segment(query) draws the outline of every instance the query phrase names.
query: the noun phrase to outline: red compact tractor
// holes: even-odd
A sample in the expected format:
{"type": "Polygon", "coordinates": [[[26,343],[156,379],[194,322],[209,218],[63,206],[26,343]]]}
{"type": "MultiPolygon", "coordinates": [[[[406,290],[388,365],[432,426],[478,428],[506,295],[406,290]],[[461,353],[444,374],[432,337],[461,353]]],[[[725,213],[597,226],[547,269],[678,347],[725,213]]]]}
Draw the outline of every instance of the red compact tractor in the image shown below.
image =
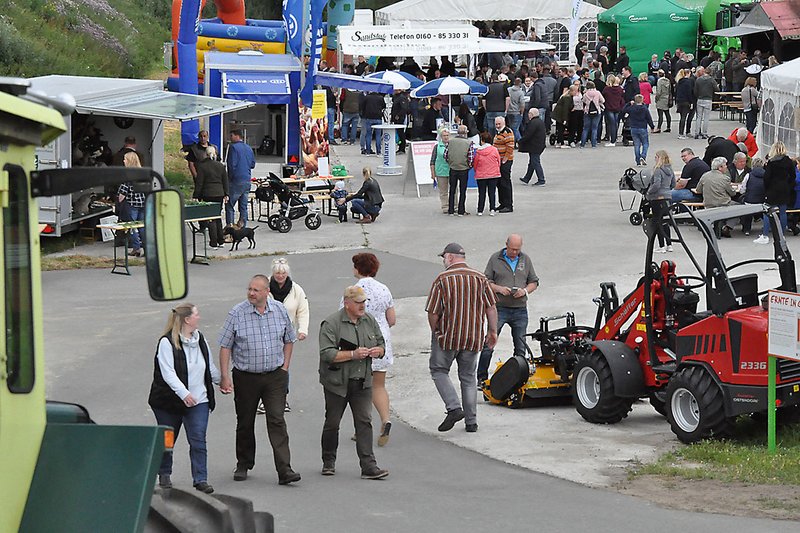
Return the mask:
{"type": "MultiPolygon", "coordinates": [[[[772,258],[746,260],[729,266],[723,263],[714,228],[728,220],[765,213],[762,205],[738,205],[692,212],[680,205],[677,216],[670,213],[663,223],[668,224],[688,256],[692,275],[683,274],[672,260],[654,261],[655,220],[649,220],[645,273],[635,290],[620,303],[613,283],[602,283],[600,297],[594,300],[599,306],[592,349],[577,360],[572,373],[572,395],[577,409],[583,418],[592,423],[613,424],[625,419],[637,399],[647,397],[656,410],[668,418],[673,431],[684,444],[728,434],[737,415],[767,411],[767,345],[768,311],[759,301],[767,289],[759,290],[758,273],[740,273],[757,264],[774,263],[780,276],[779,290],[797,292],[795,266],[787,246],[775,211],[770,212],[774,254],[772,258]],[[701,232],[706,244],[705,266],[696,259],[682,235],[688,227],[676,225],[676,218],[701,232]],[[699,311],[700,290],[704,291],[704,310],[699,311]]],[[[780,408],[800,403],[800,362],[779,359],[777,366],[777,403],[780,408]]]]}

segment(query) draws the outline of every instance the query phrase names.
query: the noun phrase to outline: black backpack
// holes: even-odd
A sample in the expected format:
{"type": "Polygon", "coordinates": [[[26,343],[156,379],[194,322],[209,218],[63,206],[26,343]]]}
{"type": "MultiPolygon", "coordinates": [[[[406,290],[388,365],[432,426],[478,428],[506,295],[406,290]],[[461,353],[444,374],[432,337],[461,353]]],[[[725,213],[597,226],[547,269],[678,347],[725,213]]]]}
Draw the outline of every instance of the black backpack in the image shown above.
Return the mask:
{"type": "Polygon", "coordinates": [[[588,111],[588,115],[597,115],[599,114],[599,110],[594,101],[593,100],[589,102],[588,111]]]}

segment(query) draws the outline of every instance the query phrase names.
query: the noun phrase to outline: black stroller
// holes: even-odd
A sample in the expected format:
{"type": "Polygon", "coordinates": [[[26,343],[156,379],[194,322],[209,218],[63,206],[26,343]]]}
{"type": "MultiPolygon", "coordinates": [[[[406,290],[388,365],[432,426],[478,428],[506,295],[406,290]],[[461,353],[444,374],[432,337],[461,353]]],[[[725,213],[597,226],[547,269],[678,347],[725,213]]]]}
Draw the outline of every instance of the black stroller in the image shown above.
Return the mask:
{"type": "Polygon", "coordinates": [[[630,214],[629,219],[631,224],[637,226],[642,224],[644,218],[649,217],[651,213],[651,207],[644,195],[650,185],[652,179],[652,175],[648,168],[638,172],[635,168],[627,168],[619,182],[619,196],[620,206],[622,211],[635,211],[630,214]],[[639,194],[633,195],[629,203],[623,199],[623,191],[632,191],[639,194]],[[638,208],[634,209],[638,199],[638,208]]]}
{"type": "Polygon", "coordinates": [[[268,217],[267,223],[270,229],[283,233],[288,233],[292,227],[292,221],[304,217],[305,226],[311,230],[317,230],[321,225],[322,220],[318,208],[309,206],[314,203],[313,196],[309,195],[308,198],[303,198],[300,191],[293,190],[274,174],[270,173],[266,184],[260,186],[256,189],[255,196],[258,201],[270,203],[275,198],[279,199],[280,207],[278,213],[273,214],[268,217]]]}

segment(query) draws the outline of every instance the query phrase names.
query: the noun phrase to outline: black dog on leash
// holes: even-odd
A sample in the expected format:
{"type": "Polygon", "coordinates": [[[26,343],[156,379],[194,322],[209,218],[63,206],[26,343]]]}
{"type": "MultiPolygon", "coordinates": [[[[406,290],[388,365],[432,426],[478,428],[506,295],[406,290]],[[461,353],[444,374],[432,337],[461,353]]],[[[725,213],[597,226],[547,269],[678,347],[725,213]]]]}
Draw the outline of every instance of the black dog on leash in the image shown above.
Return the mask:
{"type": "Polygon", "coordinates": [[[235,226],[226,226],[223,231],[223,235],[230,235],[233,240],[231,249],[228,251],[238,250],[239,245],[243,239],[247,238],[249,242],[248,249],[255,248],[256,244],[254,236],[254,232],[259,226],[251,227],[244,227],[240,228],[235,226]]]}

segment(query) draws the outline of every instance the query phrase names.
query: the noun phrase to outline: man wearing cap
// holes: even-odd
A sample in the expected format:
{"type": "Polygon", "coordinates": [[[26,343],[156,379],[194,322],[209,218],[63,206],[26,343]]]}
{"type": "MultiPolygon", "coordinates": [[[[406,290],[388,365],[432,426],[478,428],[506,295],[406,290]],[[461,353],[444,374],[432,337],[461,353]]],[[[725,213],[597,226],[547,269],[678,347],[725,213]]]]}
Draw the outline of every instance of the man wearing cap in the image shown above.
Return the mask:
{"type": "Polygon", "coordinates": [[[442,432],[451,430],[457,421],[464,419],[467,432],[476,432],[478,428],[477,419],[476,361],[478,353],[484,345],[493,349],[497,340],[497,311],[495,303],[495,296],[485,275],[466,265],[464,248],[455,242],[446,246],[441,255],[445,269],[433,282],[426,304],[428,320],[432,334],[432,340],[429,367],[433,381],[447,409],[447,415],[437,429],[442,432]],[[458,375],[461,386],[461,402],[448,374],[454,361],[458,363],[458,375]],[[488,325],[484,334],[484,320],[488,325]]]}
{"type": "Polygon", "coordinates": [[[484,98],[486,113],[486,119],[485,128],[490,129],[496,117],[506,117],[510,103],[509,88],[507,81],[507,77],[504,73],[497,76],[493,73],[492,76],[492,83],[489,84],[487,93],[484,98]]]}
{"type": "MultiPolygon", "coordinates": [[[[504,325],[509,325],[514,345],[514,356],[525,356],[525,335],[528,323],[527,296],[538,288],[539,279],[535,272],[531,258],[522,252],[523,238],[517,234],[510,234],[507,239],[505,248],[493,254],[489,259],[484,273],[488,280],[491,288],[497,295],[498,334],[504,325]]],[[[488,371],[493,353],[493,347],[485,346],[481,352],[477,372],[478,385],[482,385],[488,377],[488,371]]]]}
{"type": "Polygon", "coordinates": [[[321,441],[323,466],[321,473],[327,476],[335,475],[335,465],[337,454],[340,423],[345,409],[349,404],[353,417],[356,436],[356,449],[360,464],[362,479],[382,479],[389,475],[389,471],[378,467],[373,453],[371,416],[372,408],[372,359],[384,357],[385,343],[377,322],[371,315],[366,313],[366,293],[359,285],[345,288],[343,299],[344,307],[326,318],[321,324],[319,336],[320,358],[319,374],[325,397],[325,419],[321,441]]]}
{"type": "Polygon", "coordinates": [[[258,404],[262,401],[266,411],[267,429],[280,485],[301,481],[301,475],[291,469],[289,443],[284,413],[288,383],[288,372],[294,344],[297,338],[284,304],[269,298],[269,278],[260,274],[251,278],[247,292],[247,300],[238,304],[229,312],[219,337],[220,352],[221,392],[228,395],[235,390],[234,399],[237,419],[236,436],[236,451],[237,463],[233,477],[235,481],[244,481],[255,464],[256,442],[254,428],[258,404]],[[231,360],[233,365],[232,380],[229,371],[231,360]]]}

